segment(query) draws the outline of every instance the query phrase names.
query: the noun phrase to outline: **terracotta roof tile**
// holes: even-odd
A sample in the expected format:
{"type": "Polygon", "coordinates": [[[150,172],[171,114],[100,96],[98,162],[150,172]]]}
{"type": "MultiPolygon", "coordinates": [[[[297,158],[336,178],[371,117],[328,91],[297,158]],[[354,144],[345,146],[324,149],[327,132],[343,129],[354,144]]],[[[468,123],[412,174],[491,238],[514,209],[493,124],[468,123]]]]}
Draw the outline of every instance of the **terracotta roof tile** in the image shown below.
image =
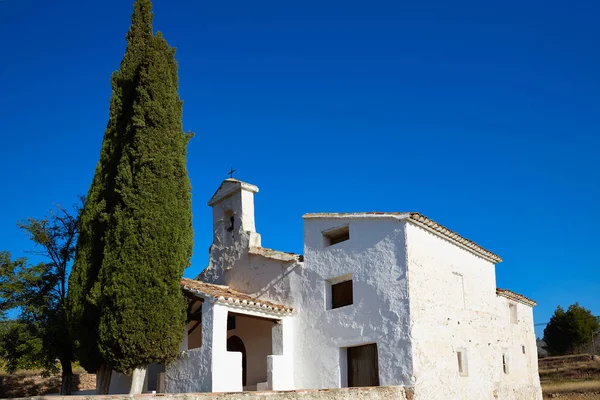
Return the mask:
{"type": "Polygon", "coordinates": [[[220,302],[232,304],[245,308],[258,309],[265,312],[276,313],[289,313],[294,312],[292,308],[279,304],[274,303],[264,300],[255,298],[249,295],[232,289],[227,286],[212,284],[186,278],[182,278],[180,282],[181,289],[195,295],[199,294],[203,296],[211,297],[220,302]]]}
{"type": "Polygon", "coordinates": [[[536,306],[538,304],[534,300],[530,299],[525,296],[511,291],[507,289],[496,288],[496,294],[503,297],[507,298],[511,300],[516,301],[529,306],[532,307],[536,306]]]}

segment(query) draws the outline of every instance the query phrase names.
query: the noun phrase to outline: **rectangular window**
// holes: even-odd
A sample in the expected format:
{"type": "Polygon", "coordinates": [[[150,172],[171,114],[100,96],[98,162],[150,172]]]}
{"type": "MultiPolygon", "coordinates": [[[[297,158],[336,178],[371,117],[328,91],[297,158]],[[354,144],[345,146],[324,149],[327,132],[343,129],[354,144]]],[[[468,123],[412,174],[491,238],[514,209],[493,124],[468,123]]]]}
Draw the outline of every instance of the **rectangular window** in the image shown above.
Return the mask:
{"type": "Polygon", "coordinates": [[[522,345],[522,353],[525,354],[526,354],[526,350],[524,345],[522,345]]]}
{"type": "Polygon", "coordinates": [[[458,366],[458,371],[460,376],[468,376],[468,372],[467,355],[466,350],[461,348],[456,351],[458,366]]]}
{"type": "Polygon", "coordinates": [[[335,283],[331,283],[331,308],[333,309],[342,307],[353,304],[353,291],[352,280],[348,280],[343,282],[335,283]]]}
{"type": "Polygon", "coordinates": [[[516,304],[512,303],[509,303],[510,322],[513,324],[517,324],[518,321],[517,316],[517,308],[516,304]]]}
{"type": "Polygon", "coordinates": [[[506,353],[503,353],[502,356],[502,363],[504,375],[509,373],[508,356],[506,353]]]}
{"type": "Polygon", "coordinates": [[[333,245],[349,240],[350,237],[349,232],[349,226],[347,225],[342,226],[330,229],[323,232],[324,243],[324,247],[332,246],[333,245]]]}

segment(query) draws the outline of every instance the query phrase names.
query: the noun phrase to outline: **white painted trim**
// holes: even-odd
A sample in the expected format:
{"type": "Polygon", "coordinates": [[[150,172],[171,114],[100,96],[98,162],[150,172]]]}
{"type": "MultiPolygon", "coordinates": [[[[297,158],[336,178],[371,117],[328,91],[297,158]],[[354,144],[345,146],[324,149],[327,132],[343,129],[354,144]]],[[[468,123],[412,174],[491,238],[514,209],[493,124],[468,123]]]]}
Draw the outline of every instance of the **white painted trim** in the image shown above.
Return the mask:
{"type": "Polygon", "coordinates": [[[276,320],[281,320],[285,317],[293,314],[289,312],[279,312],[269,311],[268,309],[262,308],[260,306],[256,309],[250,309],[245,306],[235,302],[231,303],[226,300],[222,300],[220,299],[214,299],[213,303],[219,304],[225,306],[229,310],[238,314],[240,314],[259,317],[276,320]]]}

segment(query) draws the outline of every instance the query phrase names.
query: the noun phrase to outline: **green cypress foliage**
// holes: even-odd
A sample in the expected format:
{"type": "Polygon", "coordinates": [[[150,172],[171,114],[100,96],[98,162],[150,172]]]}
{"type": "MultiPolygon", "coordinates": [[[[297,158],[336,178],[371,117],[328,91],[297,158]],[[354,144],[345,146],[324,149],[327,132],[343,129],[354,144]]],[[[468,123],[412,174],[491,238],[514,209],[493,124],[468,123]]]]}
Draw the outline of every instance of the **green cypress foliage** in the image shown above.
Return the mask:
{"type": "Polygon", "coordinates": [[[185,321],[185,303],[178,283],[190,260],[193,243],[191,219],[191,190],[186,168],[187,144],[191,135],[182,131],[182,104],[178,92],[178,72],[173,50],[159,33],[153,36],[151,1],[136,0],[130,29],[127,35],[127,49],[119,70],[113,74],[109,124],[106,130],[100,158],[82,215],[77,254],[70,282],[72,325],[77,334],[82,364],[89,372],[106,363],[118,372],[127,373],[134,368],[148,364],[169,362],[176,356],[183,333],[185,321]]]}

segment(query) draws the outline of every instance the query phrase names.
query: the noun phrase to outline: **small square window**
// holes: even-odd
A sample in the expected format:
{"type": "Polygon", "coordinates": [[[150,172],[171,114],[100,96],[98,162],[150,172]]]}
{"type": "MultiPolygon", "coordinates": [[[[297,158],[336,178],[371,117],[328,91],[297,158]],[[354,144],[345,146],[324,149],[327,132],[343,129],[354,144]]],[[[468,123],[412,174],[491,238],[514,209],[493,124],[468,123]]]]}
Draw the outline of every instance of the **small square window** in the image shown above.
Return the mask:
{"type": "Polygon", "coordinates": [[[348,224],[343,226],[337,227],[323,232],[324,242],[324,247],[332,246],[333,245],[349,240],[350,237],[349,232],[349,228],[348,224]]]}
{"type": "Polygon", "coordinates": [[[506,353],[503,353],[502,356],[502,363],[504,375],[509,373],[508,356],[506,353]]]}
{"type": "Polygon", "coordinates": [[[458,371],[460,376],[468,376],[467,354],[465,349],[457,349],[456,353],[457,357],[458,367],[458,371]]]}
{"type": "Polygon", "coordinates": [[[509,303],[510,322],[513,324],[517,324],[518,323],[517,312],[517,308],[516,304],[512,303],[509,303]]]}
{"type": "Polygon", "coordinates": [[[342,307],[353,304],[353,291],[352,280],[349,280],[337,283],[332,283],[331,288],[331,308],[333,309],[342,307]]]}

